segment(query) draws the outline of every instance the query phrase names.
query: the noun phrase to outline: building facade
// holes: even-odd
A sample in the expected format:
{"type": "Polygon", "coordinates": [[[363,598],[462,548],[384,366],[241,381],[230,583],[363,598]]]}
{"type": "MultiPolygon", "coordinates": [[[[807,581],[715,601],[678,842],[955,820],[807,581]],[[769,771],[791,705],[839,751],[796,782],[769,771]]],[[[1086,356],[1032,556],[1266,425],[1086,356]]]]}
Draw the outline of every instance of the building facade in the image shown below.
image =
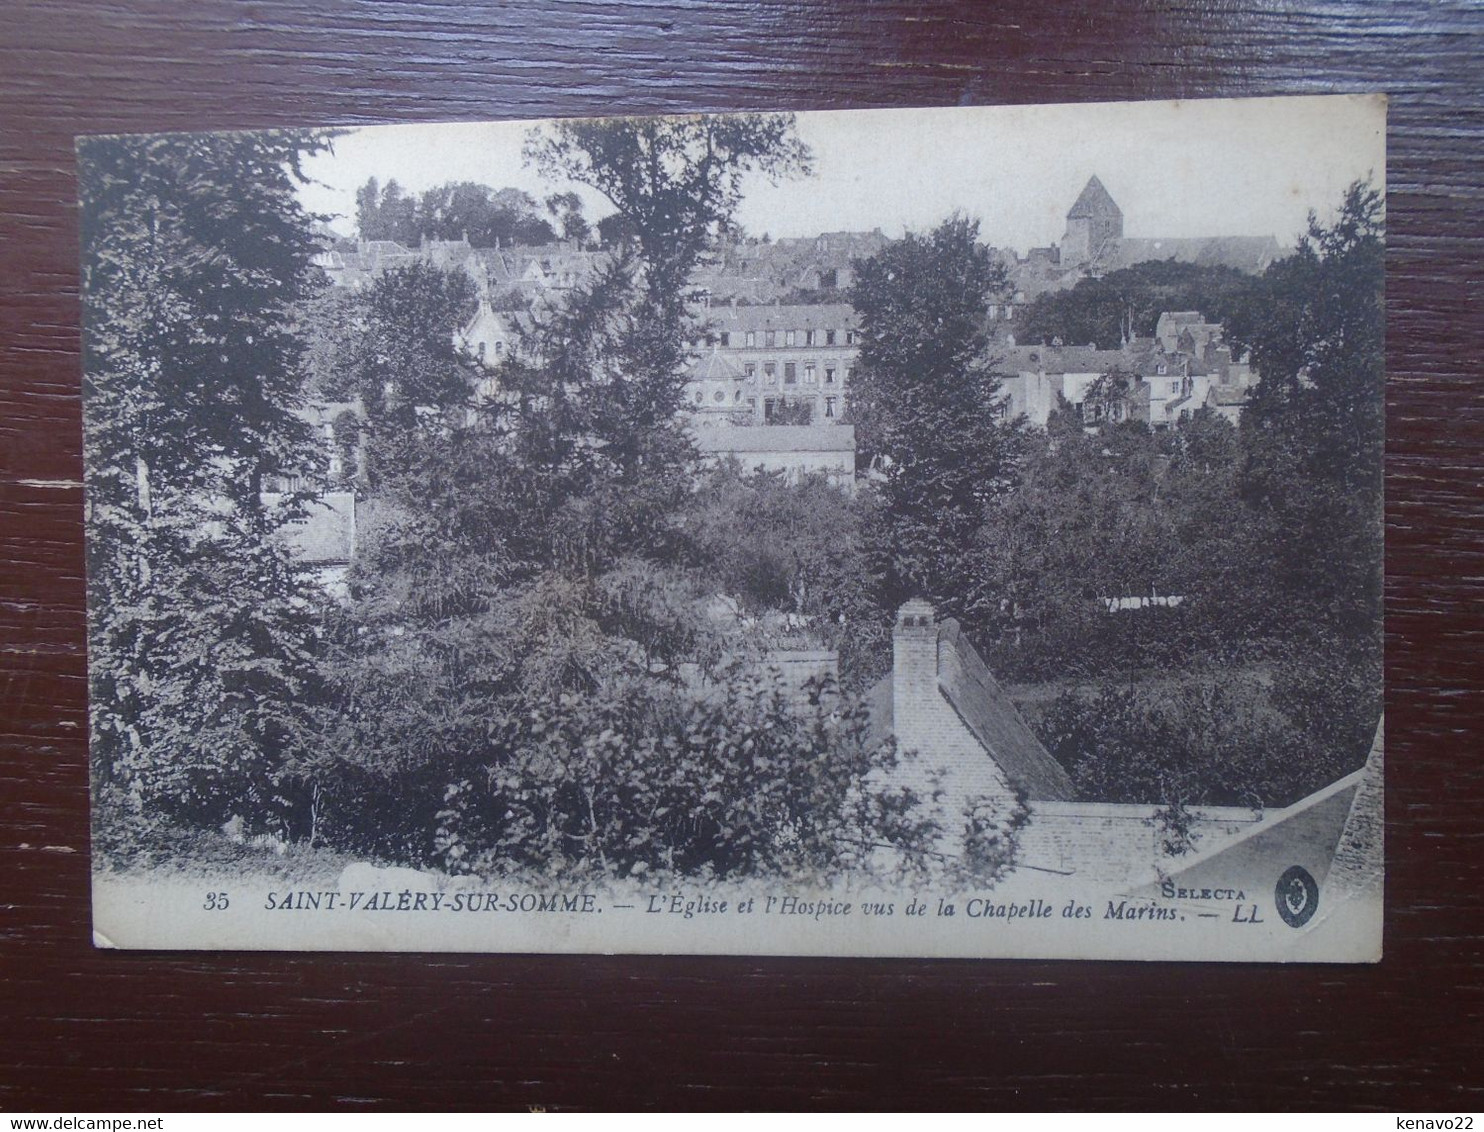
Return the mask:
{"type": "Polygon", "coordinates": [[[761,424],[787,415],[790,424],[840,424],[846,411],[849,381],[858,357],[859,321],[852,306],[843,302],[806,305],[727,306],[704,311],[702,336],[692,343],[699,355],[684,393],[687,406],[706,424],[761,424]]]}

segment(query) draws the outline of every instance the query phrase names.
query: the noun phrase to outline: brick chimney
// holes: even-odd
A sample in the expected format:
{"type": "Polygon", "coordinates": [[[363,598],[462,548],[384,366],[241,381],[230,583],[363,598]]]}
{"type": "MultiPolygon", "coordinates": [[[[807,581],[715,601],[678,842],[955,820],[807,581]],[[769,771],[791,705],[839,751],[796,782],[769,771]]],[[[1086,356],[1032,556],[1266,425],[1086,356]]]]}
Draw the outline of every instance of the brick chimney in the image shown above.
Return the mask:
{"type": "Polygon", "coordinates": [[[893,632],[893,723],[899,745],[905,750],[920,747],[922,743],[922,728],[926,725],[928,714],[934,710],[938,694],[938,630],[933,606],[923,599],[912,599],[900,607],[893,632]]]}

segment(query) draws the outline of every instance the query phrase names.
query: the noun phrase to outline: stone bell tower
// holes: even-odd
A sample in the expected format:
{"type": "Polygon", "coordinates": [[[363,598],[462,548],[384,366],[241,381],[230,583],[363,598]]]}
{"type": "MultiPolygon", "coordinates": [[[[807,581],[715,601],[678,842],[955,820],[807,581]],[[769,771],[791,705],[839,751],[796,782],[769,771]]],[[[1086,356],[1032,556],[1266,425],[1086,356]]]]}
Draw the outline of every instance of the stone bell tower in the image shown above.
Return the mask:
{"type": "Polygon", "coordinates": [[[1063,264],[1078,265],[1086,263],[1106,253],[1110,244],[1123,237],[1123,213],[1097,176],[1093,174],[1067,214],[1067,226],[1061,242],[1061,260],[1063,264]]]}

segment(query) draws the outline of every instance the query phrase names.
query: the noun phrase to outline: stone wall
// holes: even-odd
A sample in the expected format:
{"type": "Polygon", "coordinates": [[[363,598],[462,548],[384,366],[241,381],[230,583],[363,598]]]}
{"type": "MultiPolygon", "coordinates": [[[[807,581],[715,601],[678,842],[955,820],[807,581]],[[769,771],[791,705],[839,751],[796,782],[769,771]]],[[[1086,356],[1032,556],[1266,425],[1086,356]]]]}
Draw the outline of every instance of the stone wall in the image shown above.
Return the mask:
{"type": "MultiPolygon", "coordinates": [[[[1020,833],[1018,867],[1115,883],[1147,880],[1157,868],[1168,871],[1179,866],[1181,858],[1170,856],[1162,850],[1163,835],[1155,818],[1161,807],[1155,805],[1082,802],[1034,802],[1029,804],[1030,820],[1020,833]]],[[[1194,851],[1201,852],[1254,826],[1263,816],[1250,808],[1204,807],[1193,810],[1194,851]]]]}

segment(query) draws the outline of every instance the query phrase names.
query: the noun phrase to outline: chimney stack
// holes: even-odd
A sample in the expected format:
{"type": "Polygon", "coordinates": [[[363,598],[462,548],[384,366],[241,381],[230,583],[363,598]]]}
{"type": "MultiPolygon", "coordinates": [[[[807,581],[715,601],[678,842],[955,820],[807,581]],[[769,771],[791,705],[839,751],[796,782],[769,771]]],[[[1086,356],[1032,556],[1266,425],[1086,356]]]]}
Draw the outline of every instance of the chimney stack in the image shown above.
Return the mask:
{"type": "Polygon", "coordinates": [[[926,713],[930,711],[938,694],[938,629],[933,606],[923,599],[911,599],[900,607],[893,632],[893,713],[894,731],[903,750],[919,747],[918,735],[926,713]]]}

